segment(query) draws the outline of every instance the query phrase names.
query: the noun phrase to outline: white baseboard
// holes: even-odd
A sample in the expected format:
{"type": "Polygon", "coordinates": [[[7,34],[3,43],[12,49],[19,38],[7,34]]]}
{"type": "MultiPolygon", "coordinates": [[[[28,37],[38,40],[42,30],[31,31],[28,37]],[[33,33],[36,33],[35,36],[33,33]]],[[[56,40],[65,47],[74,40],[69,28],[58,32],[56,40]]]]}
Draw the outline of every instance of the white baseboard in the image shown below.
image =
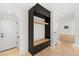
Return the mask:
{"type": "Polygon", "coordinates": [[[52,47],[54,48],[59,45],[60,45],[61,42],[59,41],[50,45],[54,46],[52,47]]]}
{"type": "Polygon", "coordinates": [[[20,52],[20,56],[28,56],[26,55],[30,52],[26,51],[24,52],[20,52]]]}

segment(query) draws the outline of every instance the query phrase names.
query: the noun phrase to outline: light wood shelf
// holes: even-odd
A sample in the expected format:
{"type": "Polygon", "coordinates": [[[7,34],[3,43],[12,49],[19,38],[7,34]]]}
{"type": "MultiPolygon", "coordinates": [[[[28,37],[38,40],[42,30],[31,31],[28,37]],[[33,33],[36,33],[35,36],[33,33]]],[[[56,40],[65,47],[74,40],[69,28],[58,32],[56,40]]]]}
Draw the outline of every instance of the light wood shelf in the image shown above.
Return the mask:
{"type": "Polygon", "coordinates": [[[43,21],[34,21],[34,23],[39,24],[47,25],[49,24],[43,21]]]}
{"type": "Polygon", "coordinates": [[[35,40],[34,42],[34,46],[38,45],[45,42],[49,41],[50,40],[45,38],[43,39],[35,40]]]}

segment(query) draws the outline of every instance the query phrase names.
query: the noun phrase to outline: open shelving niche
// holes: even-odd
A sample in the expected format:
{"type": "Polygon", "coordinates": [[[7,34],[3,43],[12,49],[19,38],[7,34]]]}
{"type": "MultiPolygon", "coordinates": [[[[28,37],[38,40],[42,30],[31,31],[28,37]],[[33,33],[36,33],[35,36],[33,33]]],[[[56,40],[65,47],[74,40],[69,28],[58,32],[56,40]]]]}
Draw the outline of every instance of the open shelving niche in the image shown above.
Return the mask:
{"type": "Polygon", "coordinates": [[[29,41],[28,39],[29,43],[28,46],[29,44],[29,52],[33,55],[34,55],[43,49],[49,46],[50,46],[50,11],[46,9],[42,6],[37,3],[36,5],[32,7],[29,11],[29,41]],[[34,31],[33,33],[34,29],[34,24],[38,24],[45,25],[45,31],[44,35],[45,33],[45,37],[41,39],[37,40],[34,41],[34,33],[33,35],[34,31]],[[37,22],[37,19],[34,19],[34,15],[35,16],[45,19],[46,20],[38,20],[37,22]]]}
{"type": "Polygon", "coordinates": [[[34,46],[38,45],[45,42],[50,41],[48,39],[44,38],[43,39],[35,40],[34,42],[34,46]]]}
{"type": "MultiPolygon", "coordinates": [[[[34,46],[38,45],[45,42],[50,41],[46,38],[42,38],[42,39],[35,40],[34,38],[34,46]]],[[[45,20],[40,20],[34,19],[34,23],[37,24],[44,25],[48,25],[47,21],[46,23],[45,20]]]]}
{"type": "Polygon", "coordinates": [[[48,23],[44,21],[38,21],[34,20],[34,23],[38,24],[47,25],[48,25],[48,23]]]}

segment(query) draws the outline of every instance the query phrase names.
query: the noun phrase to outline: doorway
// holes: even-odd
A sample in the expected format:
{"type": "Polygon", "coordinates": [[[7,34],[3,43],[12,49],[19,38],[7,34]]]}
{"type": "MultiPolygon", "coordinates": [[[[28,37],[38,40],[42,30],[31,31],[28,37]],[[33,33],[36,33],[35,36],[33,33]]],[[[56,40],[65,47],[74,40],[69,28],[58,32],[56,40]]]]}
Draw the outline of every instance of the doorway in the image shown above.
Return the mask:
{"type": "MultiPolygon", "coordinates": [[[[18,47],[19,47],[19,24],[17,19],[16,16],[10,14],[2,14],[0,15],[0,51],[2,55],[7,55],[7,53],[11,53],[12,54],[11,52],[13,51],[15,51],[16,48],[16,52],[15,53],[17,52],[19,53],[18,50],[20,49],[18,47]],[[6,52],[6,51],[9,51],[9,52],[6,52]],[[4,52],[6,52],[5,54],[4,52]],[[13,50],[14,49],[14,50],[13,50]],[[12,50],[12,51],[11,50],[12,50]]],[[[14,52],[13,53],[14,53],[14,52]]]]}

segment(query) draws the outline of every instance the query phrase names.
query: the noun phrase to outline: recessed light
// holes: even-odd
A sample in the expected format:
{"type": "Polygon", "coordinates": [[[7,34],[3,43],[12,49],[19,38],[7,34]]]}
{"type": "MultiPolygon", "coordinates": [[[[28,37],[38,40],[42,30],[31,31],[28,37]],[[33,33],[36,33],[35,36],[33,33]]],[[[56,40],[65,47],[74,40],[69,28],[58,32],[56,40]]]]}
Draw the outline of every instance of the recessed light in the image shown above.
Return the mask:
{"type": "Polygon", "coordinates": [[[8,13],[11,13],[10,9],[9,11],[8,9],[8,13]]]}

